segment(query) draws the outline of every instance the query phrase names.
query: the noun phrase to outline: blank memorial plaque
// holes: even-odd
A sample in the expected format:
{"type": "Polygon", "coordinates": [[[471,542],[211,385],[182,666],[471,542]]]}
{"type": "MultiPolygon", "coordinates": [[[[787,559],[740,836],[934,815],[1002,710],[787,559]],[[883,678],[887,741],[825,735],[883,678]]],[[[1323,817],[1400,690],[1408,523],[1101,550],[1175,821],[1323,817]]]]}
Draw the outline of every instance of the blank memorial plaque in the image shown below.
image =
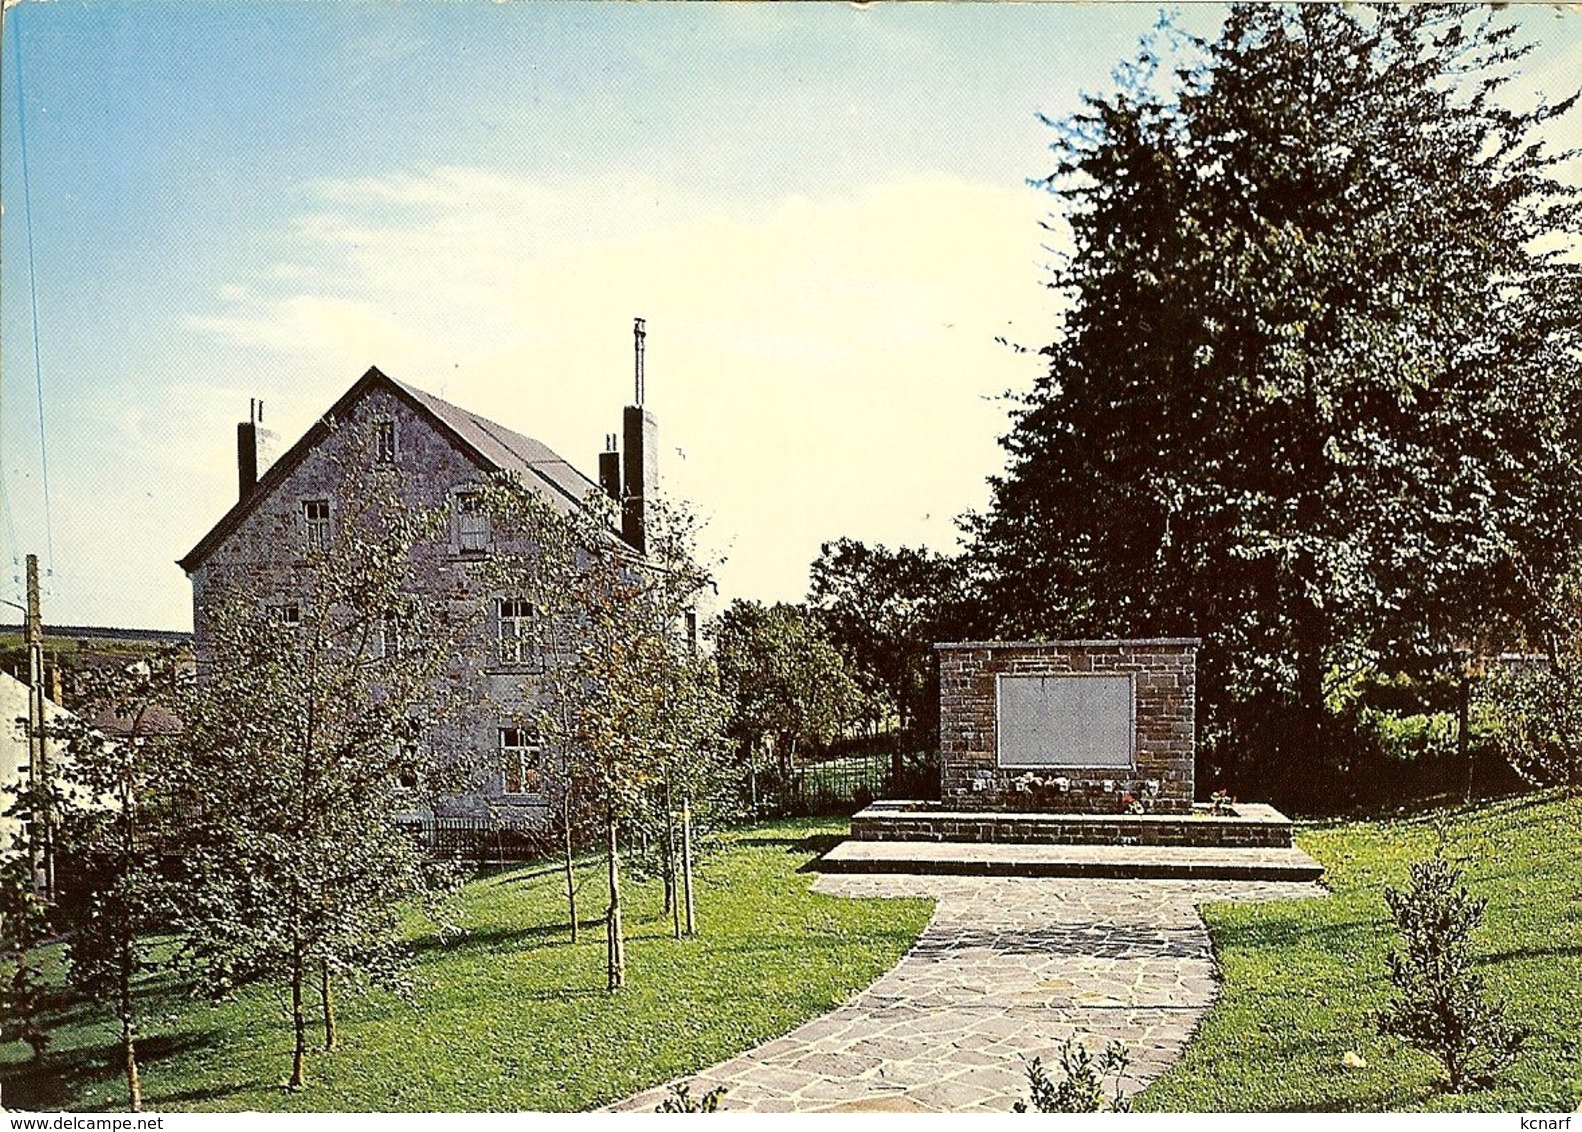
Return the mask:
{"type": "Polygon", "coordinates": [[[1001,676],[998,680],[998,763],[1004,767],[1074,767],[1129,768],[1133,761],[1133,690],[1130,676],[1052,676],[1001,676]]]}

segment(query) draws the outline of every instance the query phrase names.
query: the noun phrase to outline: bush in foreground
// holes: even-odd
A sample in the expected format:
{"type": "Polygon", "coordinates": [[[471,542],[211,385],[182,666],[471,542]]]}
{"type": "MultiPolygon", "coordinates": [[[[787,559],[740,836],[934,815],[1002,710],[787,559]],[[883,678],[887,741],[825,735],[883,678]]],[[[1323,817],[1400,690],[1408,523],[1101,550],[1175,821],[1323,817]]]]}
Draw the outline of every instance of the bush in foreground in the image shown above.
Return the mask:
{"type": "Polygon", "coordinates": [[[1481,922],[1487,901],[1472,897],[1461,881],[1461,871],[1439,855],[1412,865],[1407,889],[1386,888],[1385,899],[1404,941],[1404,951],[1392,951],[1385,957],[1396,992],[1378,1018],[1379,1032],[1400,1038],[1437,1058],[1445,1066],[1451,1090],[1459,1093],[1469,1086],[1486,1087],[1514,1061],[1527,1035],[1526,1029],[1507,1020],[1505,1004],[1487,999],[1482,977],[1472,969],[1471,936],[1481,922]]]}

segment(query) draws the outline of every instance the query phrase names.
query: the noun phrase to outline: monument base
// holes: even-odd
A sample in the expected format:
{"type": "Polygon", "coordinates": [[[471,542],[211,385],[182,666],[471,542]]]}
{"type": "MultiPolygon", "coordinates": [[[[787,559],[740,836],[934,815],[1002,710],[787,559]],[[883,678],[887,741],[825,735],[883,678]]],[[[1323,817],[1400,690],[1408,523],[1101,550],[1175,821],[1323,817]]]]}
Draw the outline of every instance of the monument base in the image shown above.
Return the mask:
{"type": "Polygon", "coordinates": [[[852,818],[852,836],[814,863],[821,872],[1158,879],[1223,879],[1269,881],[1316,881],[1323,867],[1293,844],[1291,821],[1268,804],[1236,803],[1229,814],[1201,804],[1188,814],[1111,814],[960,811],[933,802],[880,800],[852,818]]]}
{"type": "Polygon", "coordinates": [[[1185,814],[1055,813],[1016,811],[972,811],[949,808],[939,802],[877,801],[853,817],[851,837],[863,841],[940,841],[986,843],[1191,846],[1225,848],[1288,848],[1293,845],[1291,821],[1270,805],[1236,802],[1227,813],[1201,803],[1185,814]]]}

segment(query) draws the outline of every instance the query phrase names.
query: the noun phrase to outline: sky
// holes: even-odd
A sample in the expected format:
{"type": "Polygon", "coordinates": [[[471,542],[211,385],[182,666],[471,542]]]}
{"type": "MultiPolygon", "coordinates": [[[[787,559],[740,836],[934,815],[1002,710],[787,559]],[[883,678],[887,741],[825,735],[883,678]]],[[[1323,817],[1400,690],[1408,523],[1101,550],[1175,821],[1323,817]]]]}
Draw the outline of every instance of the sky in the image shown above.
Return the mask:
{"type": "MultiPolygon", "coordinates": [[[[659,421],[662,484],[704,516],[723,596],[799,600],[821,543],[841,537],[954,550],[958,515],[986,505],[1013,394],[1031,388],[1039,358],[1008,346],[1048,342],[1059,314],[1048,283],[1050,197],[1027,184],[1049,172],[1054,132],[1038,119],[1070,114],[1084,92],[1103,92],[1160,13],[1148,4],[671,5],[622,3],[83,2],[27,0],[5,10],[0,63],[0,600],[20,602],[23,554],[42,557],[46,622],[190,629],[190,587],[176,563],[235,501],[235,423],[262,397],[266,423],[288,446],[371,365],[543,441],[589,474],[632,393],[632,318],[647,319],[647,404],[659,421]]],[[[1520,83],[1559,99],[1582,72],[1582,14],[1535,6],[1511,15],[1538,46],[1520,83]]],[[[1194,5],[1181,18],[1195,30],[1212,31],[1222,10],[1194,5]]],[[[1575,113],[1556,140],[1582,140],[1575,113]]]]}

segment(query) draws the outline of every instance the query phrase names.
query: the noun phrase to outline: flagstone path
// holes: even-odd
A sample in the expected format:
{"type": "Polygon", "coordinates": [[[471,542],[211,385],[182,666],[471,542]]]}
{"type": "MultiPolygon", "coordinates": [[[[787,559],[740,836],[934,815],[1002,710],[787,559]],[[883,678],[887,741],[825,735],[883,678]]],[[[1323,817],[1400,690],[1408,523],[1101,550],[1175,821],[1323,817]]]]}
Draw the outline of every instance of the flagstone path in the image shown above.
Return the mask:
{"type": "MultiPolygon", "coordinates": [[[[1216,992],[1211,948],[1197,905],[1212,902],[1322,897],[1324,889],[1309,883],[876,875],[823,875],[814,884],[817,891],[852,897],[932,896],[938,903],[932,920],[907,956],[852,1001],[779,1037],[689,1078],[693,1097],[722,1084],[726,1111],[1006,1111],[1027,1093],[1021,1056],[1051,1059],[1065,1038],[1075,1036],[1096,1053],[1110,1038],[1125,1042],[1132,1057],[1125,1090],[1135,1092],[1175,1062],[1216,992]]],[[[611,1106],[615,1110],[652,1110],[667,1093],[658,1087],[611,1106]]]]}

